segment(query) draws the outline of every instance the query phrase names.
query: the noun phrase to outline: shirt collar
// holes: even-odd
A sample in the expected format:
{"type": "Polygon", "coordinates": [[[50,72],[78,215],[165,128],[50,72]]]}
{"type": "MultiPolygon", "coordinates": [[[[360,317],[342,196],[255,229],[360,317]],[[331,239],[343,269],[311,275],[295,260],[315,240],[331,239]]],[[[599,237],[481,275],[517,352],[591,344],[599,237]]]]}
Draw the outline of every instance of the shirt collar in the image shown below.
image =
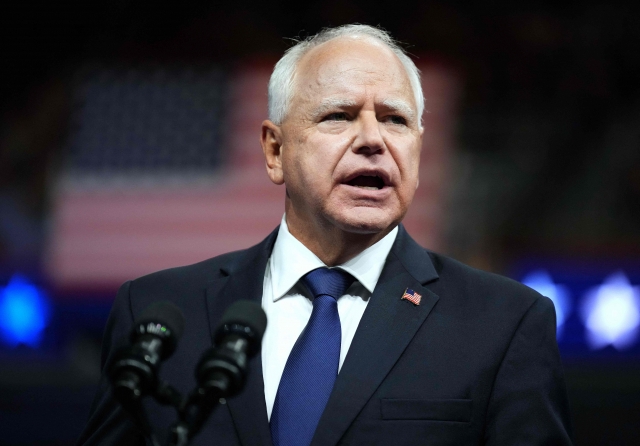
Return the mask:
{"type": "MultiPolygon", "coordinates": [[[[276,301],[284,296],[307,273],[317,268],[326,266],[321,260],[289,232],[285,216],[283,216],[276,241],[273,249],[270,261],[270,268],[273,300],[276,301]]],[[[372,294],[375,288],[387,258],[398,232],[398,228],[396,226],[389,234],[348,261],[338,266],[352,275],[372,294]]]]}

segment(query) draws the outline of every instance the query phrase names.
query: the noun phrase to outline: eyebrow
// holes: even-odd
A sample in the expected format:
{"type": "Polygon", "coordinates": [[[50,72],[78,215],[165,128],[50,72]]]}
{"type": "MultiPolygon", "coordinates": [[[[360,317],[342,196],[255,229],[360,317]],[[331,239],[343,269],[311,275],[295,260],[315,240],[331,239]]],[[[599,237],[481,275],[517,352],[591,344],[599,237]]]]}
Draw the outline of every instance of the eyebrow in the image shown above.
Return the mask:
{"type": "Polygon", "coordinates": [[[384,106],[394,111],[396,111],[402,114],[410,120],[415,120],[415,116],[416,114],[413,109],[406,101],[397,99],[387,99],[382,102],[384,106]]]}
{"type": "MultiPolygon", "coordinates": [[[[322,116],[328,112],[344,108],[353,107],[357,105],[356,101],[346,99],[326,98],[313,110],[313,117],[317,118],[322,116]]],[[[406,101],[398,99],[387,99],[381,102],[384,106],[392,111],[398,112],[406,117],[411,121],[415,120],[415,113],[413,109],[406,101]]]]}
{"type": "Polygon", "coordinates": [[[313,114],[314,117],[319,117],[330,111],[343,108],[352,107],[356,106],[356,102],[352,100],[342,99],[336,99],[328,98],[324,100],[314,109],[313,114]]]}

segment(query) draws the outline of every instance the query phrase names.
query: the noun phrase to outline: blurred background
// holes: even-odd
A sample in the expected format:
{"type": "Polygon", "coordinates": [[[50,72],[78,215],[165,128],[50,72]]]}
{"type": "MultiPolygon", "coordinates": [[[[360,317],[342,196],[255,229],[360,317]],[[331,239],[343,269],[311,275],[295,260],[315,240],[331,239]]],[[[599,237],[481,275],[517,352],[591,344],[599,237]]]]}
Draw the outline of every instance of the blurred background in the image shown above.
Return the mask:
{"type": "Polygon", "coordinates": [[[484,3],[428,1],[378,4],[353,0],[193,3],[168,8],[148,1],[119,0],[107,2],[12,2],[1,10],[0,155],[0,443],[10,445],[72,445],[85,423],[98,378],[101,335],[116,290],[123,281],[162,268],[191,263],[259,242],[278,223],[283,211],[283,190],[266,179],[258,141],[260,122],[266,115],[266,84],[272,65],[295,38],[315,33],[323,27],[355,22],[382,26],[404,43],[422,71],[427,107],[420,187],[405,225],[423,245],[477,267],[514,277],[553,299],[558,315],[558,340],[565,367],[577,445],[637,444],[640,432],[640,92],[640,3],[607,1],[556,2],[496,0],[484,3]]]}

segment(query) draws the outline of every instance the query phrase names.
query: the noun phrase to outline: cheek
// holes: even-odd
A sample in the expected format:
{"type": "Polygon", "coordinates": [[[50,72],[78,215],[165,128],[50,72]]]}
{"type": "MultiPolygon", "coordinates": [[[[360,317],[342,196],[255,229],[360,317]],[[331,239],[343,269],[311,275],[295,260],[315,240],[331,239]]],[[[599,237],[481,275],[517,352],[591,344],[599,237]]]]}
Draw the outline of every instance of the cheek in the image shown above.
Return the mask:
{"type": "Polygon", "coordinates": [[[403,170],[405,170],[409,175],[413,172],[417,172],[419,168],[419,163],[420,159],[419,154],[417,154],[413,151],[407,151],[401,160],[403,170]]]}
{"type": "Polygon", "coordinates": [[[313,196],[323,193],[323,188],[331,182],[327,178],[327,162],[318,151],[309,150],[309,145],[303,145],[289,146],[294,148],[285,156],[283,156],[283,163],[284,181],[291,192],[295,191],[297,195],[307,197],[308,200],[313,196]]]}
{"type": "Polygon", "coordinates": [[[317,172],[325,178],[331,178],[342,158],[345,152],[345,147],[349,147],[348,139],[343,136],[337,136],[317,135],[316,137],[308,138],[305,142],[305,150],[306,150],[304,163],[307,165],[307,168],[317,172]]]}
{"type": "Polygon", "coordinates": [[[404,189],[405,193],[409,193],[413,194],[418,187],[419,179],[420,155],[420,151],[416,149],[412,148],[407,150],[406,156],[402,158],[402,164],[400,165],[401,173],[403,180],[404,189]]]}

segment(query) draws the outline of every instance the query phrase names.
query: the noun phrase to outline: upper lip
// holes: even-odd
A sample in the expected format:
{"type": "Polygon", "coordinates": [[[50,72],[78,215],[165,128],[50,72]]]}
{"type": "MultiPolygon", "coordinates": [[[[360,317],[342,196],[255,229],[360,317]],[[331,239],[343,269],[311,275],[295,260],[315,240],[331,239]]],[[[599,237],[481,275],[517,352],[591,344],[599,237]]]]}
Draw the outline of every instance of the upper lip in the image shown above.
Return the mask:
{"type": "Polygon", "coordinates": [[[391,176],[386,171],[382,169],[370,168],[362,168],[364,169],[359,169],[351,173],[342,179],[341,183],[347,183],[357,177],[362,176],[375,176],[380,177],[383,181],[385,186],[392,186],[391,176]]]}

